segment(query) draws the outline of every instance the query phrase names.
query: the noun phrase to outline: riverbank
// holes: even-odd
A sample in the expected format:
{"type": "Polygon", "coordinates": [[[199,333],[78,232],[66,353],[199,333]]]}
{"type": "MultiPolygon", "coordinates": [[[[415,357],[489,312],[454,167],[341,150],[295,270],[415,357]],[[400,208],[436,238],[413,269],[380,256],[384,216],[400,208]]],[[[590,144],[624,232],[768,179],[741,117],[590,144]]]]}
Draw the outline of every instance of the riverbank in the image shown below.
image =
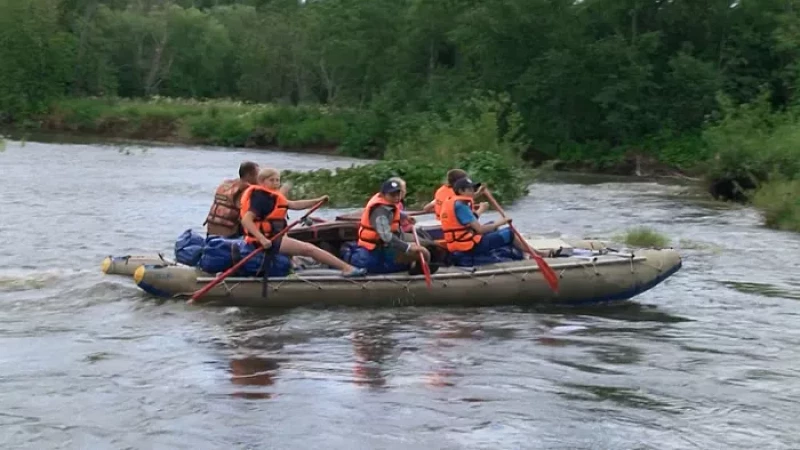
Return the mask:
{"type": "Polygon", "coordinates": [[[520,146],[513,129],[500,132],[499,106],[481,102],[472,113],[454,112],[448,119],[419,115],[397,127],[372,111],[318,106],[296,106],[253,104],[223,100],[200,101],[157,98],[150,100],[82,98],[56,101],[47,113],[13,125],[15,135],[50,133],[66,133],[77,138],[93,137],[122,144],[156,142],[171,145],[209,145],[226,147],[293,151],[382,160],[368,167],[351,167],[332,171],[323,169],[300,173],[287,171],[284,178],[295,183],[296,196],[330,195],[333,206],[359,206],[363,198],[372,194],[384,179],[398,175],[408,181],[408,199],[411,204],[420,205],[428,201],[450,168],[460,167],[491,187],[499,200],[512,201],[525,194],[531,178],[530,167],[521,158],[520,146]]]}
{"type": "Polygon", "coordinates": [[[329,171],[286,173],[303,195],[331,194],[337,206],[355,206],[352,202],[370,193],[386,176],[402,176],[409,180],[409,201],[417,206],[424,203],[440,183],[446,170],[460,166],[477,178],[492,185],[501,200],[513,201],[526,193],[524,186],[535,176],[533,170],[597,173],[648,178],[669,178],[700,183],[714,198],[752,204],[764,212],[766,226],[800,232],[800,206],[795,176],[800,173],[800,153],[794,143],[800,141],[800,134],[793,131],[797,121],[787,113],[772,113],[762,104],[723,107],[723,116],[697,135],[656,137],[637,147],[572,146],[555,155],[538,155],[516,129],[505,129],[515,121],[506,117],[513,108],[499,102],[480,100],[442,115],[419,113],[390,119],[368,109],[252,104],[227,100],[198,101],[155,98],[150,100],[95,98],[65,99],[55,102],[47,113],[12,125],[12,136],[52,134],[121,144],[200,145],[289,151],[383,160],[370,168],[358,167],[329,171]]]}
{"type": "Polygon", "coordinates": [[[280,148],[319,153],[364,157],[377,156],[381,145],[379,132],[371,132],[365,127],[371,122],[367,112],[351,109],[316,106],[286,106],[266,104],[251,104],[227,100],[198,101],[155,98],[150,100],[109,98],[62,99],[54,103],[49,112],[13,125],[17,131],[51,132],[139,142],[154,142],[170,144],[201,145],[262,149],[280,148]]]}
{"type": "MultiPolygon", "coordinates": [[[[157,97],[153,99],[92,98],[62,99],[53,104],[49,112],[6,127],[6,134],[21,140],[32,133],[45,138],[52,136],[131,145],[200,145],[272,150],[278,148],[287,151],[376,159],[384,158],[393,143],[391,119],[377,117],[374,111],[348,108],[331,108],[318,105],[291,106],[267,104],[254,104],[228,100],[200,101],[157,97]]],[[[560,171],[608,174],[631,176],[663,176],[694,177],[697,172],[643,153],[606,149],[602,155],[585,148],[561,155],[526,155],[530,163],[560,171]]],[[[415,130],[401,130],[398,135],[415,130]]]]}
{"type": "MultiPolygon", "coordinates": [[[[25,142],[35,142],[56,144],[103,145],[116,147],[122,150],[143,147],[157,147],[174,148],[199,147],[213,149],[233,149],[238,147],[223,146],[203,143],[194,143],[177,139],[169,140],[159,140],[140,138],[119,137],[111,135],[100,135],[89,132],[49,130],[30,128],[24,129],[19,127],[0,125],[0,136],[12,141],[25,142]]],[[[279,151],[302,154],[310,154],[324,156],[342,156],[338,152],[336,147],[314,147],[282,148],[275,146],[250,148],[250,150],[263,151],[279,151]]],[[[356,158],[361,159],[369,160],[364,158],[356,158]]]]}

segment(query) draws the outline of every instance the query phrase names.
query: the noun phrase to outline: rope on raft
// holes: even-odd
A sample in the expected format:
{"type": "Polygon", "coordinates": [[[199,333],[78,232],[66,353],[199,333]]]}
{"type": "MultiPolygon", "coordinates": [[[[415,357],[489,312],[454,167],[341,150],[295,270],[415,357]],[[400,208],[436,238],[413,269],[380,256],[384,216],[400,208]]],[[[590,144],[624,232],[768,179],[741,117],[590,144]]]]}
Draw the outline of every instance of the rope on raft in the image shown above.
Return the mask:
{"type": "MultiPolygon", "coordinates": [[[[318,290],[326,289],[319,281],[342,281],[359,285],[362,290],[370,289],[371,285],[380,282],[389,282],[397,285],[407,292],[411,292],[411,284],[422,279],[422,275],[407,278],[403,280],[386,276],[361,279],[356,279],[337,277],[322,277],[308,278],[296,273],[290,276],[272,279],[270,283],[271,291],[276,292],[286,284],[292,284],[298,281],[312,286],[318,290]]],[[[499,275],[509,275],[524,283],[529,276],[540,271],[534,266],[526,266],[523,271],[518,267],[509,268],[501,267],[490,271],[476,272],[474,267],[469,269],[464,268],[462,274],[449,274],[457,276],[432,278],[433,283],[439,282],[443,287],[447,287],[449,277],[457,280],[472,279],[480,281],[483,286],[488,286],[499,275]]],[[[580,262],[571,264],[560,271],[560,277],[569,269],[577,269],[581,268],[593,272],[595,276],[603,276],[596,266],[601,265],[607,265],[611,261],[598,261],[594,260],[589,263],[580,262]]],[[[253,280],[229,279],[222,282],[227,294],[231,295],[235,288],[253,280]]],[[[629,258],[631,266],[631,273],[635,273],[634,262],[641,263],[660,271],[664,265],[661,261],[658,267],[646,263],[646,257],[633,257],[629,258]]]]}

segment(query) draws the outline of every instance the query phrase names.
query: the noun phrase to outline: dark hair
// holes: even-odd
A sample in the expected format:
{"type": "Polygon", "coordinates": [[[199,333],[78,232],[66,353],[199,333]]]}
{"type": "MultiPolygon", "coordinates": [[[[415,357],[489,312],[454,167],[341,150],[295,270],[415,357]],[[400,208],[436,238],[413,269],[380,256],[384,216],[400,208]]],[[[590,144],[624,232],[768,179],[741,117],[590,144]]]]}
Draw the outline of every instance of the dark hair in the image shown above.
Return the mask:
{"type": "Polygon", "coordinates": [[[447,172],[447,184],[452,188],[457,180],[467,177],[467,173],[464,170],[458,169],[452,169],[447,172]]]}
{"type": "Polygon", "coordinates": [[[258,171],[258,165],[254,162],[248,161],[244,161],[246,162],[241,163],[239,169],[239,178],[244,178],[250,175],[256,176],[258,171]]]}

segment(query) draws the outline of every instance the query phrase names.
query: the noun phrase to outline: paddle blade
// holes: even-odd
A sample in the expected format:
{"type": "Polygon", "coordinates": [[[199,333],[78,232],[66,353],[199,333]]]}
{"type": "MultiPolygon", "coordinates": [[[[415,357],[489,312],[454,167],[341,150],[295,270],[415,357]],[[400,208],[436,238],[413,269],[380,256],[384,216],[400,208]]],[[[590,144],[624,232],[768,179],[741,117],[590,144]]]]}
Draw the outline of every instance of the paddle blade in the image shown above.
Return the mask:
{"type": "Polygon", "coordinates": [[[420,255],[420,257],[422,264],[422,268],[425,276],[426,284],[429,289],[432,288],[432,281],[430,271],[430,269],[427,263],[424,259],[424,255],[420,255]]]}
{"type": "Polygon", "coordinates": [[[546,263],[543,258],[534,252],[532,254],[537,264],[545,279],[550,287],[554,292],[558,293],[559,285],[559,278],[555,271],[546,263]]]}
{"type": "MultiPolygon", "coordinates": [[[[548,265],[544,259],[535,252],[517,230],[514,226],[509,223],[509,226],[516,237],[524,246],[526,250],[536,262],[545,279],[552,290],[557,293],[559,284],[559,277],[552,268],[548,265]]],[[[488,189],[486,189],[485,194],[492,205],[499,213],[502,217],[506,217],[505,213],[499,204],[488,189]]]]}
{"type": "MultiPolygon", "coordinates": [[[[431,278],[430,269],[425,259],[424,254],[420,253],[419,257],[420,259],[420,263],[422,267],[426,282],[427,287],[430,289],[432,288],[432,282],[431,278]]],[[[415,224],[412,228],[412,233],[416,244],[420,246],[420,243],[416,229],[415,224]]]]}
{"type": "Polygon", "coordinates": [[[516,229],[513,225],[509,224],[509,226],[516,237],[524,246],[526,250],[536,262],[539,269],[553,292],[558,292],[559,278],[553,269],[549,266],[545,260],[532,249],[528,243],[516,229]]]}

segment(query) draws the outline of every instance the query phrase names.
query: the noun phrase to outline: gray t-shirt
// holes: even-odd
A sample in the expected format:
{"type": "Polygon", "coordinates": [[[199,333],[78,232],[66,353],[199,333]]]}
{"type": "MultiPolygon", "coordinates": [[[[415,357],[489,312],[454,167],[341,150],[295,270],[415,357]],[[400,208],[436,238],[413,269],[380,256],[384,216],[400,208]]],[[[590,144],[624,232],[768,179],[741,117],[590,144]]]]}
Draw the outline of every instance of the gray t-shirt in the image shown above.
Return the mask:
{"type": "Polygon", "coordinates": [[[411,245],[403,240],[402,230],[395,233],[391,232],[391,224],[394,213],[393,208],[385,205],[381,205],[374,208],[370,214],[370,222],[372,227],[376,230],[379,237],[385,246],[393,248],[406,253],[411,245]]]}

